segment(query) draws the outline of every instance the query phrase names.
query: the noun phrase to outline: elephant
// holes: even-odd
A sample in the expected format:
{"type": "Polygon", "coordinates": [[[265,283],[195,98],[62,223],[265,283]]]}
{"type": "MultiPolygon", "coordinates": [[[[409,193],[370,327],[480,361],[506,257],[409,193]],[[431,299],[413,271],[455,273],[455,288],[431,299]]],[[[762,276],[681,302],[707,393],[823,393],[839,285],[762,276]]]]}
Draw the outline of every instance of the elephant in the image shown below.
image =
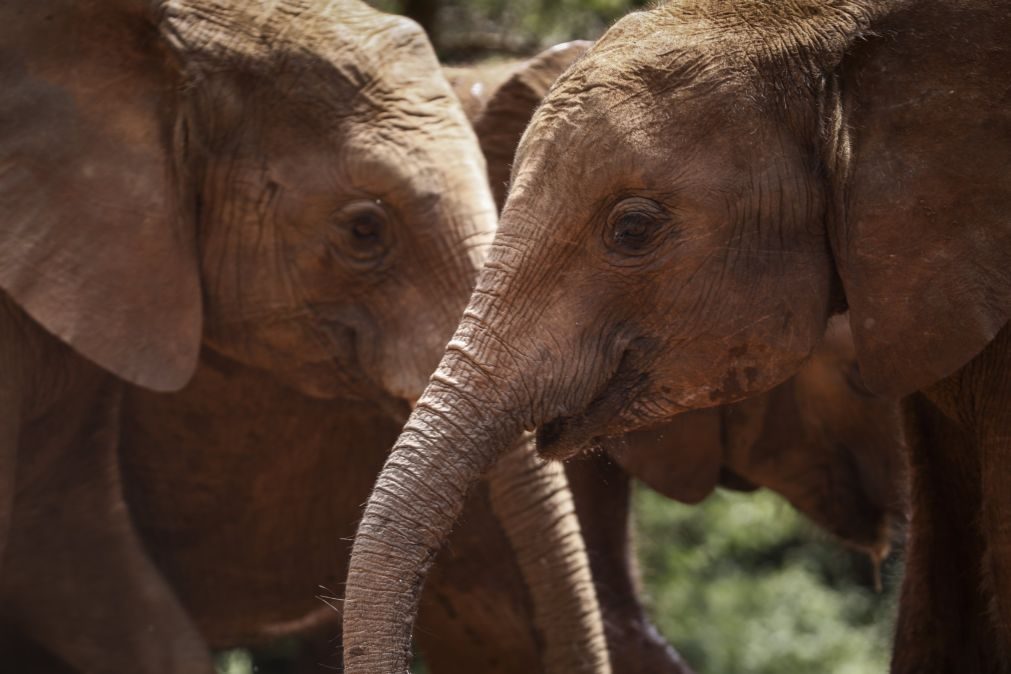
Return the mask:
{"type": "MultiPolygon", "coordinates": [[[[300,671],[315,671],[339,653],[340,603],[347,561],[360,508],[424,381],[412,379],[413,393],[374,373],[364,386],[354,380],[336,396],[292,388],[290,379],[206,343],[192,380],[181,392],[163,393],[131,387],[123,402],[120,452],[126,501],[142,540],[206,644],[212,648],[262,646],[280,638],[298,638],[306,645],[295,666],[300,671]]],[[[573,506],[561,467],[541,464],[522,446],[470,497],[464,521],[439,559],[423,608],[417,641],[431,672],[609,672],[602,625],[573,506]]],[[[348,314],[368,316],[373,324],[372,343],[357,346],[410,358],[412,348],[435,365],[466,303],[486,241],[443,223],[406,220],[395,236],[403,242],[400,264],[383,269],[390,296],[375,295],[377,279],[364,272],[332,280],[331,291],[342,296],[348,314]]],[[[409,128],[396,138],[407,151],[425,129],[409,128]]],[[[341,360],[353,346],[338,341],[330,355],[341,360]]],[[[480,179],[484,181],[484,162],[471,161],[480,179]]],[[[446,146],[449,168],[459,147],[446,146]]]]}
{"type": "Polygon", "coordinates": [[[423,32],[411,21],[377,12],[358,0],[281,2],[107,0],[5,3],[0,9],[0,81],[5,92],[0,105],[0,363],[0,540],[5,546],[0,574],[0,614],[3,648],[38,651],[79,671],[212,672],[205,643],[141,546],[123,504],[117,455],[126,387],[170,393],[192,379],[202,352],[266,373],[300,395],[321,399],[357,396],[401,419],[420,393],[469,295],[497,222],[480,148],[423,32]]]}
{"type": "Polygon", "coordinates": [[[404,672],[410,626],[430,558],[456,517],[468,488],[523,431],[536,429],[538,449],[545,458],[566,459],[608,438],[670,419],[682,412],[741,401],[774,388],[797,371],[824,335],[829,316],[848,310],[862,383],[871,391],[902,402],[912,479],[910,548],[892,665],[893,672],[1009,671],[1011,597],[1005,473],[1011,389],[1011,267],[1010,186],[1006,171],[1011,122],[1004,86],[1011,62],[1006,36],[1011,15],[993,1],[811,0],[790,4],[675,0],[622,18],[552,86],[525,132],[516,153],[498,231],[463,319],[384,467],[356,535],[348,576],[344,618],[345,672],[404,672]],[[430,523],[407,541],[389,537],[407,520],[430,523]]]}
{"type": "MultiPolygon", "coordinates": [[[[825,338],[794,377],[771,391],[739,403],[684,413],[655,428],[632,432],[604,445],[605,452],[590,453],[566,464],[566,471],[587,545],[615,672],[684,672],[688,667],[651,624],[638,598],[634,553],[629,543],[630,493],[633,478],[673,500],[695,505],[719,486],[750,491],[763,486],[777,492],[807,517],[846,544],[869,555],[877,568],[906,524],[906,471],[897,402],[871,393],[861,381],[848,320],[841,316],[830,319],[825,338]]],[[[469,96],[478,137],[488,163],[489,178],[498,205],[504,203],[511,158],[530,117],[556,78],[592,45],[590,41],[575,41],[553,47],[516,68],[506,82],[492,86],[501,68],[454,71],[450,78],[462,99],[469,96]]]]}

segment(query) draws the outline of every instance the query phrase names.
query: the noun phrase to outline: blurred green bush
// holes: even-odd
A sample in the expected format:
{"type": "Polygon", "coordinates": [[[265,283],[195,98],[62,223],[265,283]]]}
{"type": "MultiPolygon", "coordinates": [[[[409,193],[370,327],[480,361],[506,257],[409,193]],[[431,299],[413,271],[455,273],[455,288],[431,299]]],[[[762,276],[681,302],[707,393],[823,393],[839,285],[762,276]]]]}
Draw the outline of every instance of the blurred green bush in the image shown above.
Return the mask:
{"type": "Polygon", "coordinates": [[[870,560],[829,540],[778,497],[768,492],[741,494],[719,490],[699,506],[680,506],[644,488],[636,491],[637,542],[647,604],[659,629],[698,671],[713,674],[870,674],[887,672],[899,565],[893,560],[885,565],[883,592],[874,592],[870,560]]]}

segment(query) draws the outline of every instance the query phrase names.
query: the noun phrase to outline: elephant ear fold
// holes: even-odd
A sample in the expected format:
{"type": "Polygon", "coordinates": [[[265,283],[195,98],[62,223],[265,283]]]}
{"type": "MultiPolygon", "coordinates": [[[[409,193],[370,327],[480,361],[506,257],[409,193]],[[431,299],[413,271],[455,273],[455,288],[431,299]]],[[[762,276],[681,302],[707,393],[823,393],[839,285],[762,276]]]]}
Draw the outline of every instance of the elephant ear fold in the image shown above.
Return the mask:
{"type": "Polygon", "coordinates": [[[494,92],[474,124],[476,133],[487,161],[490,182],[497,205],[501,209],[505,201],[513,157],[520,140],[536,109],[556,79],[591,47],[592,41],[573,41],[555,46],[521,64],[494,92]]]}
{"type": "Polygon", "coordinates": [[[954,373],[990,341],[1011,316],[1011,114],[1006,85],[1011,66],[1011,12],[989,8],[976,13],[964,3],[928,2],[909,5],[874,27],[876,36],[856,43],[839,66],[838,165],[845,166],[833,246],[849,309],[863,379],[874,392],[898,398],[954,373]]]}
{"type": "Polygon", "coordinates": [[[196,364],[201,332],[201,301],[191,208],[185,207],[176,166],[184,149],[186,126],[177,119],[176,96],[179,83],[154,24],[141,8],[131,10],[128,3],[4,3],[0,13],[0,198],[0,286],[40,324],[88,358],[126,380],[157,390],[178,389],[188,380],[196,364]]]}

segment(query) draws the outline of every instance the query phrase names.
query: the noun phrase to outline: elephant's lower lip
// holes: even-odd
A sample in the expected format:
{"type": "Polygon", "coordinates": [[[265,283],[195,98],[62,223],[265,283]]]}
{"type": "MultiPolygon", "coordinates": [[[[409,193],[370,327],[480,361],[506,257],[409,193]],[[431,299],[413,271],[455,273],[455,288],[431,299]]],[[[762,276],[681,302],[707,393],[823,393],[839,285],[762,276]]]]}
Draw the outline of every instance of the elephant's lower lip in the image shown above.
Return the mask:
{"type": "Polygon", "coordinates": [[[575,417],[559,417],[538,427],[536,435],[536,445],[538,453],[543,457],[554,460],[566,460],[578,454],[593,444],[592,436],[580,431],[581,425],[575,417]]]}
{"type": "Polygon", "coordinates": [[[622,432],[617,414],[610,405],[591,406],[586,412],[575,416],[558,417],[538,427],[536,434],[536,449],[542,457],[552,460],[567,460],[587,450],[601,446],[609,437],[622,432]]]}

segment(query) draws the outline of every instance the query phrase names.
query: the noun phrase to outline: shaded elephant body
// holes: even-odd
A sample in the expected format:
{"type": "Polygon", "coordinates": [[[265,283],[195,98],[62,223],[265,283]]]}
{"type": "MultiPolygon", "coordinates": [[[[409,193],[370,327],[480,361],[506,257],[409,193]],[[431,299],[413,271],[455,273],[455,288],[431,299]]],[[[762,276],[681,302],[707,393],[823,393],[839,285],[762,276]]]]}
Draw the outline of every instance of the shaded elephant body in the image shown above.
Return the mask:
{"type": "MultiPolygon", "coordinates": [[[[848,308],[861,380],[875,394],[897,399],[972,370],[975,389],[953,386],[958,408],[987,407],[959,423],[973,460],[1000,466],[1007,449],[1005,371],[981,363],[1002,358],[1007,345],[997,336],[1011,316],[1008,140],[1011,121],[1004,95],[1011,54],[1005,37],[1009,15],[1001,3],[991,1],[739,3],[711,0],[663,4],[620,20],[552,86],[520,141],[498,232],[465,315],[383,471],[356,537],[349,575],[345,618],[346,672],[399,672],[404,660],[403,637],[422,582],[392,590],[383,577],[423,577],[428,557],[456,517],[466,485],[485,472],[519,432],[536,428],[540,453],[557,459],[688,411],[742,401],[773,389],[797,373],[823,338],[829,317],[848,308]],[[388,538],[403,518],[433,523],[406,542],[388,538]]],[[[984,671],[1006,671],[1007,620],[1006,508],[990,471],[979,471],[984,565],[967,565],[953,574],[964,588],[987,587],[996,638],[982,645],[984,671]]],[[[942,671],[944,665],[906,664],[923,640],[957,646],[931,635],[938,625],[907,601],[900,624],[894,671],[942,671]]],[[[972,503],[973,490],[952,476],[947,488],[972,503]]],[[[913,541],[924,529],[913,512],[913,541]]],[[[935,616],[947,608],[930,600],[935,616]]]]}
{"type": "Polygon", "coordinates": [[[18,421],[3,478],[8,479],[10,526],[3,533],[6,546],[0,549],[0,660],[19,664],[19,672],[48,672],[70,666],[77,671],[211,672],[211,663],[201,640],[170,589],[146,556],[123,504],[118,458],[118,419],[123,383],[83,358],[40,327],[5,297],[0,296],[2,320],[0,347],[10,393],[18,402],[3,409],[4,422],[18,421]],[[22,651],[27,643],[50,653],[42,659],[22,651]],[[122,630],[140,616],[146,617],[145,629],[122,630]]]}

